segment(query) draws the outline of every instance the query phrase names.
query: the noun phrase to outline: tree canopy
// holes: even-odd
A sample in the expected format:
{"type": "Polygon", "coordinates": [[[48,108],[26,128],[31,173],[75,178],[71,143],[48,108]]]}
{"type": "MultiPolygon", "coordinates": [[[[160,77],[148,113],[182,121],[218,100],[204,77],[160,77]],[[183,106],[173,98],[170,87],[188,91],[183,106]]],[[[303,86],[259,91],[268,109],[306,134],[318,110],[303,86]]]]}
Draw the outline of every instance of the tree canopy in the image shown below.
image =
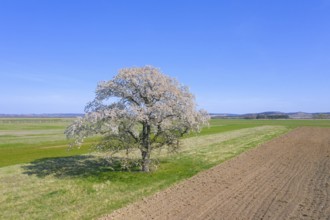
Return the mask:
{"type": "Polygon", "coordinates": [[[83,142],[85,138],[96,134],[102,135],[102,139],[97,145],[98,149],[109,150],[114,152],[125,151],[128,153],[131,149],[138,148],[141,154],[140,162],[142,171],[149,172],[149,168],[152,150],[164,147],[174,150],[179,147],[179,138],[190,132],[199,132],[203,126],[207,125],[209,118],[208,113],[204,110],[197,110],[194,95],[190,93],[188,87],[182,85],[176,80],[168,76],[161,73],[159,69],[149,66],[140,67],[126,68],[120,70],[118,74],[112,80],[100,82],[97,86],[95,99],[86,105],[84,117],[77,118],[65,131],[68,138],[74,139],[73,145],[79,145],[83,142]]]}

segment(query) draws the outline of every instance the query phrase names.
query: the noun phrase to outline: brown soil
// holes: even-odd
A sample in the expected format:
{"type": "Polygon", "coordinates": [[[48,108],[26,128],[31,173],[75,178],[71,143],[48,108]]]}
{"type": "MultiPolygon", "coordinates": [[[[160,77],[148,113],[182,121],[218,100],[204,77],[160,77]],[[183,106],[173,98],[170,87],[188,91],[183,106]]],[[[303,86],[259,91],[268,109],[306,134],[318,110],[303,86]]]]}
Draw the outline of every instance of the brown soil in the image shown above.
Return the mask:
{"type": "Polygon", "coordinates": [[[235,158],[191,178],[154,195],[116,211],[103,219],[238,219],[330,219],[330,128],[305,128],[296,129],[259,147],[244,153],[235,158]]]}

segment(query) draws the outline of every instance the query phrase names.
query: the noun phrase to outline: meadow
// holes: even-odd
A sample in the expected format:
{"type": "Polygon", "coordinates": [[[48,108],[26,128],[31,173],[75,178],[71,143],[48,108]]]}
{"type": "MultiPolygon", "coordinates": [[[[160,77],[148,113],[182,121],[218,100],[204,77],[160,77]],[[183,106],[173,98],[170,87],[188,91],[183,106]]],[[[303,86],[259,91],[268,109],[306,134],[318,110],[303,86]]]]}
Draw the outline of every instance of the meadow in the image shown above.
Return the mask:
{"type": "Polygon", "coordinates": [[[330,127],[330,120],[223,120],[219,119],[211,120],[211,126],[205,129],[198,135],[189,135],[183,139],[181,151],[177,154],[155,153],[154,157],[159,160],[158,169],[150,173],[132,172],[125,172],[111,167],[108,161],[101,155],[90,152],[89,145],[96,139],[91,139],[80,149],[68,150],[68,143],[63,133],[66,127],[73,119],[0,119],[0,195],[0,219],[93,219],[109,213],[131,202],[156,192],[184,179],[188,178],[203,170],[205,170],[239,154],[281,135],[297,127],[307,126],[330,127]]]}
{"type": "MultiPolygon", "coordinates": [[[[0,167],[34,161],[34,160],[43,158],[64,157],[83,154],[90,152],[89,145],[95,139],[90,139],[79,149],[68,150],[68,142],[65,137],[64,132],[65,129],[74,119],[50,118],[42,118],[38,119],[30,118],[2,118],[0,121],[0,167]]],[[[209,128],[204,128],[198,136],[214,134],[229,131],[266,125],[277,126],[284,126],[290,129],[303,126],[307,126],[330,127],[330,120],[239,120],[217,119],[211,120],[209,128]]],[[[187,137],[197,136],[192,134],[187,137]]]]}

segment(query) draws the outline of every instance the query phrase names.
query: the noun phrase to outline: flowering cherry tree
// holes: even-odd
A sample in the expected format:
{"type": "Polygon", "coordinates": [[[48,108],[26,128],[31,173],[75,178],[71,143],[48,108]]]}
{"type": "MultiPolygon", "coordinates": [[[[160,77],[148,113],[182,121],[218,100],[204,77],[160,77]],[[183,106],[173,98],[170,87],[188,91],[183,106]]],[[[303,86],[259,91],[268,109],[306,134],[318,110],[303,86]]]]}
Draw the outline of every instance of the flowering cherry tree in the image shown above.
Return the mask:
{"type": "Polygon", "coordinates": [[[149,66],[144,67],[124,68],[119,71],[118,75],[109,81],[102,81],[97,86],[95,99],[86,105],[84,117],[78,118],[65,130],[67,137],[74,140],[72,145],[80,145],[86,137],[94,135],[103,135],[102,140],[96,145],[100,148],[115,151],[123,151],[128,152],[132,149],[139,148],[141,155],[141,167],[143,172],[149,172],[149,167],[151,160],[151,153],[154,149],[158,149],[166,146],[170,149],[175,149],[179,147],[179,137],[190,132],[199,132],[202,127],[208,124],[209,117],[206,111],[202,110],[197,111],[194,97],[189,91],[188,87],[182,85],[176,80],[161,73],[159,69],[149,66]]]}

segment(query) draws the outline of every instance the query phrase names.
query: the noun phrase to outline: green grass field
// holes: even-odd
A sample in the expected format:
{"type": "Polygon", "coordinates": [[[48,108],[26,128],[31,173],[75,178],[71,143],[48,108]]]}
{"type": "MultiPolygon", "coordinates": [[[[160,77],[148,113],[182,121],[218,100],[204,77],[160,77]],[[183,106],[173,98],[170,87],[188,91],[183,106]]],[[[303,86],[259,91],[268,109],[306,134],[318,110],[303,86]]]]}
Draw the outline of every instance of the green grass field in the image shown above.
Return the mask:
{"type": "Polygon", "coordinates": [[[177,182],[190,177],[201,171],[209,168],[271,139],[289,131],[295,127],[306,126],[330,127],[330,120],[212,120],[210,128],[206,128],[198,135],[189,135],[182,140],[182,149],[178,154],[170,155],[162,153],[152,155],[159,160],[158,169],[152,173],[128,172],[118,171],[110,169],[107,160],[97,154],[89,153],[88,143],[80,150],[67,151],[67,143],[63,131],[73,119],[0,119],[0,195],[0,219],[91,219],[99,217],[140,198],[165,188],[177,182]]]}
{"type": "MultiPolygon", "coordinates": [[[[73,119],[49,119],[45,118],[39,119],[30,118],[26,119],[12,119],[0,119],[0,167],[22,163],[31,162],[37,159],[49,157],[63,157],[89,153],[89,145],[92,140],[87,141],[87,144],[83,145],[81,149],[75,149],[68,151],[68,142],[63,133],[65,128],[71,123],[73,119]]],[[[309,126],[330,127],[330,120],[227,120],[215,119],[211,121],[211,125],[209,128],[205,128],[198,136],[203,135],[215,134],[221,132],[230,131],[244,128],[248,128],[266,125],[277,125],[284,126],[290,129],[301,126],[309,126]]],[[[196,134],[192,134],[187,136],[188,137],[196,136],[196,134]]]]}
{"type": "Polygon", "coordinates": [[[11,119],[0,119],[0,167],[22,163],[30,162],[37,159],[51,157],[62,157],[83,154],[89,152],[89,148],[85,145],[80,149],[74,149],[68,152],[68,142],[65,137],[64,130],[73,120],[73,119],[19,119],[11,119]]]}

